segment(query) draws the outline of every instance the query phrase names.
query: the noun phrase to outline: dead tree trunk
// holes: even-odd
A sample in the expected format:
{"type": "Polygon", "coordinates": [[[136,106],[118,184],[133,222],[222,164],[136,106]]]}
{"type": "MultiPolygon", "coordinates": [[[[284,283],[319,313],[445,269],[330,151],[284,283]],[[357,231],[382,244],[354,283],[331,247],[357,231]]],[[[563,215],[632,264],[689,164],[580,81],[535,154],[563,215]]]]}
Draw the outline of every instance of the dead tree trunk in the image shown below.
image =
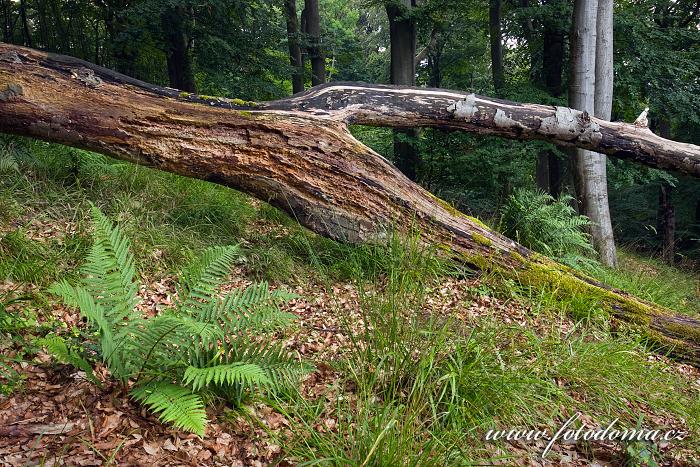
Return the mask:
{"type": "Polygon", "coordinates": [[[628,159],[638,160],[700,176],[700,147],[669,141],[630,125],[600,121],[570,109],[502,101],[446,90],[392,87],[350,83],[325,85],[283,100],[258,104],[226,99],[210,99],[144,83],[83,61],[0,43],[0,131],[34,137],[104,153],[120,159],[239,189],[290,212],[305,226],[322,235],[345,242],[381,241],[392,228],[404,231],[418,227],[425,242],[437,246],[457,260],[513,278],[523,284],[550,289],[561,295],[583,294],[598,300],[612,315],[645,331],[655,342],[691,362],[700,364],[700,322],[615,290],[530,251],[454,209],[405,177],[387,161],[352,137],[346,128],[349,122],[397,127],[429,126],[523,139],[543,139],[570,146],[580,146],[628,159]]]}

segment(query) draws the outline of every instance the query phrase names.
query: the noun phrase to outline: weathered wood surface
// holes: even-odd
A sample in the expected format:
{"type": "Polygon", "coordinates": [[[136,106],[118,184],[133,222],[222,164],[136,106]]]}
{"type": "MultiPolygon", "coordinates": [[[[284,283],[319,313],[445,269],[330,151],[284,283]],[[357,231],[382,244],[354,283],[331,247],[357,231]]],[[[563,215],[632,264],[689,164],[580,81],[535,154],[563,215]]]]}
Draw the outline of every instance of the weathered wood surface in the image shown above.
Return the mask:
{"type": "Polygon", "coordinates": [[[612,289],[530,251],[454,209],[402,175],[389,162],[352,137],[347,128],[348,122],[397,127],[430,126],[526,139],[545,139],[562,144],[576,145],[627,158],[697,174],[698,147],[667,141],[629,125],[600,122],[571,110],[530,104],[517,104],[450,91],[400,88],[358,84],[329,84],[288,99],[258,104],[235,100],[207,98],[147,84],[79,60],[0,43],[0,131],[39,138],[103,153],[123,160],[239,189],[282,208],[316,233],[338,240],[353,243],[380,240],[391,230],[419,229],[425,242],[436,245],[456,259],[516,279],[527,285],[550,288],[564,295],[583,294],[592,297],[611,314],[645,330],[652,339],[687,360],[700,364],[700,322],[612,289]],[[581,131],[575,129],[576,121],[583,125],[581,131]]]}

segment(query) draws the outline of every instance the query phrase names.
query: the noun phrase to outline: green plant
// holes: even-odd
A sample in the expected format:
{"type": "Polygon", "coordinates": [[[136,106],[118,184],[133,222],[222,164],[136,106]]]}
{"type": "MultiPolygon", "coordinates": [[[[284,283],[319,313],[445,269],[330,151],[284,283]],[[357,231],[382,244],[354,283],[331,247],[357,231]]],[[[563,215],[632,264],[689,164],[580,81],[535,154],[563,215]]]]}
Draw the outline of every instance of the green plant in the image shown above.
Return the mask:
{"type": "Polygon", "coordinates": [[[58,362],[71,365],[85,372],[87,378],[94,383],[100,385],[99,381],[95,376],[92,367],[88,361],[80,355],[79,350],[76,350],[73,346],[69,347],[66,342],[61,336],[54,335],[50,335],[36,340],[35,342],[39,347],[44,347],[58,362]]]}
{"type": "Polygon", "coordinates": [[[578,215],[571,205],[573,198],[568,195],[562,195],[557,199],[544,192],[521,189],[512,194],[501,209],[500,230],[509,237],[530,248],[574,267],[581,262],[590,265],[595,262],[588,257],[595,253],[584,230],[590,223],[587,217],[578,215]]]}
{"type": "Polygon", "coordinates": [[[185,273],[174,306],[153,317],[144,317],[136,310],[138,285],[135,281],[135,263],[130,251],[130,241],[97,208],[93,207],[94,243],[82,269],[83,278],[79,285],[71,285],[66,280],[54,284],[49,291],[62,297],[66,304],[77,308],[99,335],[101,356],[113,375],[126,388],[131,382],[131,394],[166,422],[203,436],[206,423],[205,402],[218,398],[239,405],[246,396],[259,389],[277,389],[297,379],[306,367],[295,362],[281,346],[269,343],[264,337],[266,332],[278,329],[292,320],[294,316],[280,311],[278,304],[294,296],[281,290],[271,291],[265,282],[242,289],[235,289],[220,297],[217,293],[237,255],[237,246],[209,248],[199,261],[185,273]]]}

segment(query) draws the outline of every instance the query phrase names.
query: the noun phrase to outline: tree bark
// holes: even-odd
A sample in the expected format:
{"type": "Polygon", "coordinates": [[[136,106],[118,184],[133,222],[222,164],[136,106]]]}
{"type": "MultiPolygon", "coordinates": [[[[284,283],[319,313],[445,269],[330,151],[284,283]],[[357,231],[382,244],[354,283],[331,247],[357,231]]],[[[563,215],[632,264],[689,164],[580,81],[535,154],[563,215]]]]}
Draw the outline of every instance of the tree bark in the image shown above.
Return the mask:
{"type": "Polygon", "coordinates": [[[20,0],[20,5],[19,10],[22,23],[22,27],[24,42],[27,46],[31,47],[33,46],[32,42],[32,38],[30,32],[29,24],[27,16],[27,9],[26,0],[20,0]]]}
{"type": "MultiPolygon", "coordinates": [[[[385,4],[390,27],[390,84],[410,86],[415,85],[416,60],[416,30],[415,21],[411,14],[411,10],[415,5],[415,0],[402,0],[398,2],[390,2],[385,4]]],[[[418,167],[420,160],[415,144],[418,134],[415,129],[410,128],[402,130],[395,130],[393,139],[394,157],[397,167],[411,180],[416,180],[418,167]]]]}
{"type": "Polygon", "coordinates": [[[489,29],[490,47],[492,74],[493,83],[496,96],[503,97],[505,82],[505,75],[503,63],[503,49],[501,29],[501,10],[502,4],[501,0],[489,0],[489,29]]]}
{"type": "Polygon", "coordinates": [[[325,74],[325,56],[321,44],[320,13],[319,11],[318,0],[305,0],[306,33],[308,34],[309,42],[309,55],[312,71],[312,85],[314,86],[325,83],[326,79],[325,74]]]}
{"type": "MultiPolygon", "coordinates": [[[[543,28],[542,73],[545,86],[551,96],[559,98],[563,91],[563,83],[562,76],[564,60],[564,31],[557,21],[551,19],[544,21],[543,28]]],[[[538,155],[536,170],[536,178],[539,188],[556,198],[560,196],[562,175],[561,162],[554,150],[543,150],[538,155]]],[[[531,64],[535,58],[531,57],[531,64]]],[[[532,71],[531,78],[535,75],[532,71]]],[[[535,49],[531,48],[531,54],[535,49]]]]}
{"type": "Polygon", "coordinates": [[[598,121],[571,110],[489,99],[447,90],[390,87],[347,83],[326,85],[283,100],[257,104],[209,98],[151,85],[76,59],[0,43],[0,131],[39,138],[107,154],[131,162],[239,189],[292,213],[299,222],[321,235],[347,242],[383,241],[393,228],[403,232],[420,230],[422,240],[458,260],[564,297],[583,294],[596,300],[612,315],[647,333],[655,343],[689,361],[700,365],[700,322],[608,287],[584,275],[530,251],[458,211],[409,180],[383,158],[353,138],[346,128],[348,123],[403,127],[428,126],[521,138],[544,138],[583,146],[604,145],[610,152],[626,157],[632,148],[645,154],[638,160],[653,160],[645,151],[651,143],[662,160],[676,160],[680,157],[669,148],[683,149],[685,156],[677,165],[683,168],[691,155],[700,162],[700,147],[670,142],[625,124],[600,122],[601,128],[591,129],[598,121]],[[610,147],[611,138],[624,150],[610,147]]]}
{"type": "Polygon", "coordinates": [[[301,49],[299,43],[299,35],[298,20],[296,6],[296,0],[285,0],[285,11],[289,54],[292,71],[292,83],[293,95],[304,91],[303,61],[302,60],[301,49]]]}
{"type": "MultiPolygon", "coordinates": [[[[606,166],[606,156],[588,151],[575,150],[573,160],[575,184],[580,211],[591,219],[590,233],[593,245],[603,263],[612,267],[617,263],[608,204],[606,166]]],[[[594,113],[596,92],[597,22],[598,0],[575,0],[571,43],[571,79],[569,89],[569,103],[572,107],[590,113],[594,113]]]]}
{"type": "MultiPolygon", "coordinates": [[[[596,163],[590,180],[591,185],[587,191],[588,197],[586,205],[587,214],[593,221],[591,228],[592,238],[594,246],[598,252],[602,263],[610,267],[617,267],[617,254],[609,207],[607,180],[607,159],[605,155],[596,153],[591,159],[596,163]]],[[[594,107],[594,115],[600,119],[611,120],[613,89],[613,0],[598,0],[596,32],[595,84],[594,107]]]]}
{"type": "Polygon", "coordinates": [[[187,9],[183,4],[175,7],[168,7],[163,13],[161,18],[166,41],[166,56],[170,87],[190,92],[196,92],[196,88],[193,70],[189,36],[187,32],[187,21],[190,16],[187,9]]]}

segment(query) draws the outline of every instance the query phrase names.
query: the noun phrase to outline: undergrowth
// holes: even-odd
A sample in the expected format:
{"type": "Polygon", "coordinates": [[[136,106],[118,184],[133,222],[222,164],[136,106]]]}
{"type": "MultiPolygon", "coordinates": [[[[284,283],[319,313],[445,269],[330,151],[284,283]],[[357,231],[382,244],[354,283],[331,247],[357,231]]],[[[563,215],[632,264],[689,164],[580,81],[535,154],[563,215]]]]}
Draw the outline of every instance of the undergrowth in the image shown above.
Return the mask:
{"type": "MultiPolygon", "coordinates": [[[[345,331],[352,337],[352,350],[348,358],[336,363],[336,369],[348,377],[339,386],[352,389],[339,392],[330,402],[299,397],[292,403],[280,399],[277,408],[303,427],[295,438],[285,440],[293,457],[306,465],[465,465],[515,462],[518,457],[507,443],[488,444],[483,437],[488,430],[509,427],[556,430],[577,411],[591,417],[587,420],[602,425],[616,418],[627,427],[657,423],[650,416],[683,421],[692,433],[700,426],[698,390],[661,362],[651,362],[649,350],[632,336],[613,336],[604,323],[583,318],[565,332],[558,325],[570,311],[582,311],[583,303],[565,311],[555,308],[560,304],[552,297],[532,295],[524,298],[522,289],[512,291],[522,301],[543,304],[536,315],[546,315],[552,322],[551,329],[538,331],[517,325],[507,325],[497,318],[482,317],[476,326],[468,327],[447,317],[422,311],[428,288],[437,286],[448,270],[414,238],[405,241],[394,239],[384,247],[377,274],[357,264],[355,278],[360,289],[363,323],[346,322],[345,331]],[[338,421],[337,429],[320,433],[316,421],[330,416],[338,421]]],[[[620,444],[617,462],[634,464],[634,448],[620,444]]],[[[531,460],[536,461],[544,446],[531,446],[531,460]]],[[[509,284],[492,282],[502,296],[509,284]]],[[[683,446],[698,449],[697,440],[688,440],[683,446]]],[[[564,462],[556,452],[549,455],[550,461],[564,462]]],[[[365,261],[367,256],[355,258],[357,262],[365,261]]]]}
{"type": "MultiPolygon", "coordinates": [[[[238,250],[235,246],[208,249],[183,278],[175,304],[155,316],[145,316],[137,307],[138,301],[135,263],[130,251],[130,241],[97,208],[93,208],[94,242],[82,271],[82,281],[76,286],[63,279],[49,289],[71,307],[76,307],[98,334],[100,355],[114,377],[137,399],[166,422],[203,436],[206,422],[205,403],[217,398],[237,405],[260,389],[278,389],[294,382],[305,370],[280,345],[272,343],[266,335],[290,322],[295,317],[279,310],[278,305],[294,296],[281,290],[271,291],[265,282],[242,289],[234,289],[219,297],[219,288],[228,275],[238,250]]],[[[69,363],[86,372],[91,380],[95,380],[89,363],[56,335],[38,341],[63,363],[69,363]]]]}
{"type": "MultiPolygon", "coordinates": [[[[272,395],[274,406],[291,420],[293,436],[279,440],[286,456],[298,463],[342,465],[450,465],[502,462],[513,463],[521,454],[507,443],[485,443],[484,434],[489,428],[520,427],[556,427],[578,410],[602,424],[618,416],[626,426],[655,425],[658,420],[678,423],[695,432],[700,428],[698,388],[663,360],[657,360],[636,337],[611,332],[608,317],[585,295],[564,300],[545,290],[526,289],[498,278],[482,277],[473,297],[494,296],[528,307],[528,319],[548,322],[550,327],[534,329],[487,316],[467,323],[422,311],[429,294],[448,275],[462,275],[419,244],[419,237],[393,238],[385,245],[345,246],[309,233],[281,211],[225,188],[111,160],[82,151],[11,138],[12,158],[0,180],[0,319],[3,340],[0,364],[0,388],[7,393],[23,385],[16,363],[33,358],[38,345],[49,347],[64,361],[81,367],[80,359],[104,358],[118,380],[137,382],[134,395],[168,419],[177,421],[176,413],[190,410],[175,401],[187,402],[195,417],[187,422],[195,432],[203,428],[203,405],[224,399],[235,405],[251,395],[272,395]],[[207,364],[228,365],[240,360],[202,351],[201,343],[216,338],[214,326],[198,325],[196,334],[205,340],[190,341],[175,331],[146,359],[142,348],[132,354],[87,350],[81,346],[83,337],[103,339],[107,328],[115,335],[150,340],[149,329],[191,329],[194,318],[176,307],[156,317],[137,316],[120,323],[116,307],[113,321],[104,326],[91,318],[98,335],[68,329],[49,314],[56,297],[40,292],[59,278],[67,281],[53,290],[72,300],[78,298],[76,283],[90,293],[80,295],[88,315],[95,317],[102,294],[87,284],[78,266],[97,258],[93,251],[91,203],[115,221],[133,246],[133,281],[148,285],[192,269],[188,277],[198,277],[195,259],[221,253],[255,279],[322,288],[341,280],[355,285],[361,293],[362,323],[345,322],[344,331],[353,338],[350,355],[331,364],[346,377],[336,383],[331,399],[303,397],[292,389],[266,394],[256,385],[218,385],[236,379],[227,372],[213,373],[207,364]],[[319,432],[316,421],[324,416],[337,420],[335,428],[319,432]],[[151,383],[157,381],[167,384],[159,392],[151,383]],[[239,252],[221,245],[240,244],[239,252]]],[[[697,313],[697,276],[623,251],[618,272],[595,266],[589,273],[605,282],[682,312],[697,313]]],[[[630,463],[637,446],[619,446],[617,463],[630,463]]],[[[678,446],[698,453],[698,441],[690,438],[678,446]]],[[[546,252],[559,257],[568,250],[555,242],[546,252]]],[[[192,289],[184,286],[181,301],[192,289]]],[[[585,247],[575,254],[586,258],[585,247]]]]}

